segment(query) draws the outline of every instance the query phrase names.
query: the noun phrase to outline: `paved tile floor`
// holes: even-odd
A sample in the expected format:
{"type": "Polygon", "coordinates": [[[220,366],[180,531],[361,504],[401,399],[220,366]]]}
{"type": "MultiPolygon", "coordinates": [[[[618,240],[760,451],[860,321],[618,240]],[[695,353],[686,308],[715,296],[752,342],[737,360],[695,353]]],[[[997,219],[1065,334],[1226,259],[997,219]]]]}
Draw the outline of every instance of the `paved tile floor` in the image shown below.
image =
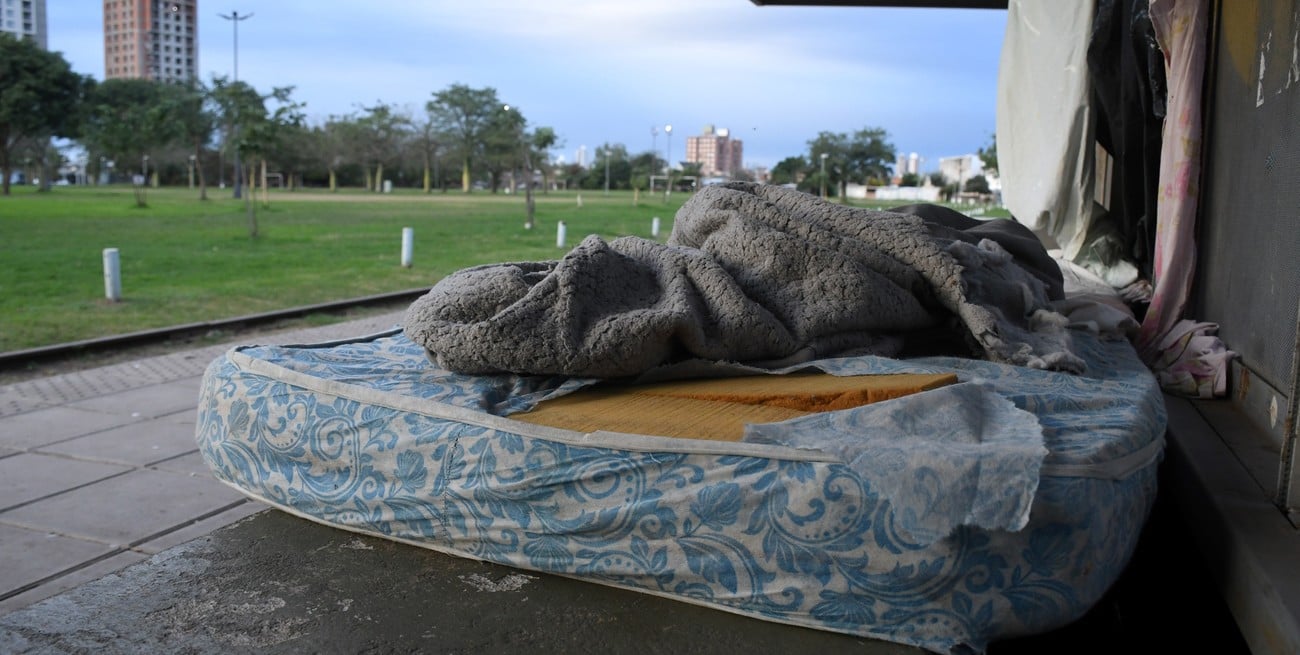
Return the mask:
{"type": "MultiPolygon", "coordinates": [[[[234,343],[217,345],[7,385],[0,387],[0,614],[8,613],[105,575],[241,519],[265,508],[213,479],[199,455],[194,438],[198,389],[205,367],[234,343]]],[[[363,335],[391,328],[401,320],[401,311],[331,325],[283,332],[242,340],[238,343],[310,343],[363,335]]]]}

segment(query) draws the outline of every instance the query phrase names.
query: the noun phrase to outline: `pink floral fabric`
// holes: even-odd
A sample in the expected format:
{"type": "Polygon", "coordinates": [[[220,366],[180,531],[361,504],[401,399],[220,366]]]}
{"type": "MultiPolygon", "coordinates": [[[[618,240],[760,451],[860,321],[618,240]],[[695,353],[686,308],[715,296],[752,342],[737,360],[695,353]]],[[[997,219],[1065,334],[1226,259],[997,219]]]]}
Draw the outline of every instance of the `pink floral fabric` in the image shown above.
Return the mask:
{"type": "Polygon", "coordinates": [[[1232,355],[1214,335],[1217,325],[1181,320],[1193,280],[1196,260],[1195,225],[1198,198],[1202,141],[1202,83],[1205,66],[1209,8],[1207,0],[1151,0],[1150,15],[1160,46],[1164,52],[1168,91],[1168,108],[1161,153],[1157,210],[1157,231],[1153,272],[1154,292],[1137,339],[1139,352],[1170,390],[1198,396],[1221,395],[1226,392],[1226,367],[1232,355]],[[1196,347],[1187,347],[1193,336],[1196,347]]]}

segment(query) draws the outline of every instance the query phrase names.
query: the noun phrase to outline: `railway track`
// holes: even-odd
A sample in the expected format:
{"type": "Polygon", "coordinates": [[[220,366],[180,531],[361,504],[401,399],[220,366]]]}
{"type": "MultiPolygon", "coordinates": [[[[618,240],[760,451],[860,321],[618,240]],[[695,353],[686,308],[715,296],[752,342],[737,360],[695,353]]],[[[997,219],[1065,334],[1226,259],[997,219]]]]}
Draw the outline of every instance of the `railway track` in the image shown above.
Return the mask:
{"type": "Polygon", "coordinates": [[[122,349],[132,348],[202,336],[217,331],[228,331],[248,329],[318,314],[339,314],[355,309],[409,303],[428,291],[429,287],[418,288],[290,308],[217,320],[198,322],[89,339],[0,353],[0,371],[16,370],[47,362],[65,360],[122,349]]]}

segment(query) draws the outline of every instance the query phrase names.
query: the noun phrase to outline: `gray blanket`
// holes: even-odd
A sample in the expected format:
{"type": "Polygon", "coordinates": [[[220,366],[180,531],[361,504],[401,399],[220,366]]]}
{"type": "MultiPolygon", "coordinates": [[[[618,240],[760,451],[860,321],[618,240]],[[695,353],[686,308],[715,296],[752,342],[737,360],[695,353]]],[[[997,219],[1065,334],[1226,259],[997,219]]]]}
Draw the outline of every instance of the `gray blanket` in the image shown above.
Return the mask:
{"type": "MultiPolygon", "coordinates": [[[[667,245],[631,236],[608,242],[591,235],[559,261],[495,264],[465,269],[445,278],[410,306],[405,319],[405,333],[445,369],[472,374],[503,372],[599,377],[635,376],[662,364],[695,358],[777,367],[837,354],[898,355],[911,339],[949,335],[969,345],[972,354],[1015,365],[1080,372],[1085,365],[1073,352],[1064,319],[1047,308],[1054,290],[1041,271],[1011,255],[985,222],[978,238],[914,215],[847,207],[784,188],[744,182],[704,187],[679,210],[667,245]]],[[[1022,240],[1022,227],[1005,220],[1009,237],[1022,240]]]]}

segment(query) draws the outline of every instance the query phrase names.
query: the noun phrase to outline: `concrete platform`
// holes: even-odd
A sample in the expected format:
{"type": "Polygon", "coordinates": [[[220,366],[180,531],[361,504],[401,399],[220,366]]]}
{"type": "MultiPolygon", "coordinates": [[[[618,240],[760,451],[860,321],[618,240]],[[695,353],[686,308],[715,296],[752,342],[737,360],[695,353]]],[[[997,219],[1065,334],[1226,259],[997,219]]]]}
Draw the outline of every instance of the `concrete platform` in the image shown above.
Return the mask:
{"type": "MultiPolygon", "coordinates": [[[[0,387],[0,653],[163,652],[727,652],[919,653],[897,645],[764,622],[678,602],[584,582],[475,562],[337,530],[268,510],[212,479],[198,454],[193,435],[198,382],[206,365],[231,343],[0,387]]],[[[1051,633],[992,644],[990,654],[1201,651],[1210,643],[1215,653],[1243,654],[1249,651],[1215,584],[1222,572],[1207,566],[1187,524],[1185,482],[1209,476],[1196,470],[1206,457],[1174,440],[1173,457],[1161,468],[1162,492],[1131,565],[1108,595],[1081,620],[1051,633]]],[[[399,312],[335,325],[242,339],[238,343],[306,343],[358,336],[390,328],[402,318],[399,312]]],[[[1296,549],[1251,573],[1252,580],[1269,579],[1286,599],[1295,596],[1294,569],[1281,568],[1300,554],[1296,549]]],[[[1239,620],[1248,625],[1279,604],[1250,605],[1239,620]]],[[[1189,417],[1175,402],[1172,427],[1190,436],[1189,417]]]]}
{"type": "Polygon", "coordinates": [[[357,336],[391,328],[401,320],[401,311],[331,325],[270,333],[233,342],[134,360],[97,368],[0,386],[0,614],[16,610],[117,570],[257,512],[262,508],[211,477],[199,455],[194,435],[199,384],[207,364],[236,343],[307,343],[357,336]]]}
{"type": "Polygon", "coordinates": [[[464,653],[658,653],[779,654],[807,652],[871,655],[920,655],[923,651],[894,644],[775,624],[649,595],[445,555],[326,527],[270,510],[30,608],[0,617],[0,652],[192,653],[411,652],[464,653]]]}

